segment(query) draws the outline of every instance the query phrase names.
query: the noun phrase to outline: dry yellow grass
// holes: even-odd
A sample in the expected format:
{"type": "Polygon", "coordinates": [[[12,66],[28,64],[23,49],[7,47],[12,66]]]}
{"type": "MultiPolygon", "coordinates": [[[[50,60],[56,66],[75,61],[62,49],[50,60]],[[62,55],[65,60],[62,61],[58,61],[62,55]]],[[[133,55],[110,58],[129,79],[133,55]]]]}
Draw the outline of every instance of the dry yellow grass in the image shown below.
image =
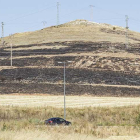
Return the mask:
{"type": "Polygon", "coordinates": [[[32,131],[30,130],[22,130],[20,131],[7,131],[1,132],[0,136],[0,140],[139,140],[140,138],[140,137],[136,136],[138,137],[132,136],[112,136],[108,138],[98,138],[93,136],[81,134],[72,133],[68,134],[63,133],[63,135],[60,131],[60,133],[53,132],[49,132],[37,130],[32,131]]]}
{"type": "MultiPolygon", "coordinates": [[[[26,47],[22,48],[24,47],[17,48],[13,49],[15,48],[12,49],[13,51],[26,50],[32,50],[45,49],[56,49],[65,48],[69,46],[34,46],[32,47],[26,47]]],[[[11,51],[11,48],[9,49],[4,49],[7,51],[11,51]]]]}
{"type": "MultiPolygon", "coordinates": [[[[96,53],[91,53],[87,52],[89,53],[78,53],[80,54],[74,53],[61,54],[53,55],[37,55],[23,56],[19,56],[13,57],[13,59],[17,59],[30,58],[40,57],[49,58],[59,56],[94,56],[107,57],[111,57],[114,58],[112,57],[119,58],[135,58],[133,59],[138,58],[140,58],[140,56],[135,54],[124,52],[112,53],[108,52],[104,53],[105,52],[99,53],[94,54],[96,53]]],[[[39,47],[38,48],[39,50],[39,47]]]]}
{"type": "MultiPolygon", "coordinates": [[[[94,42],[109,41],[114,43],[117,42],[125,43],[126,39],[125,38],[125,34],[121,35],[122,34],[118,34],[106,33],[101,31],[102,28],[113,30],[113,28],[114,26],[102,24],[92,24],[86,25],[80,24],[76,24],[77,21],[72,22],[74,23],[65,24],[58,27],[53,27],[45,28],[45,29],[33,32],[19,33],[15,34],[13,40],[13,44],[16,45],[38,44],[43,43],[49,42],[66,41],[90,41],[94,42]]],[[[131,33],[130,37],[139,38],[140,38],[140,33],[129,31],[130,35],[131,33]]],[[[125,28],[123,28],[115,26],[116,30],[116,31],[120,31],[125,32],[125,28]]],[[[10,39],[9,37],[5,37],[4,39],[8,44],[10,43],[10,39]]],[[[129,39],[129,42],[132,43],[137,43],[140,41],[136,41],[132,39],[129,39]]],[[[83,22],[83,21],[84,20],[80,21],[83,22]]],[[[88,22],[87,20],[86,22],[88,22]]]]}
{"type": "Polygon", "coordinates": [[[78,134],[72,133],[74,134],[65,134],[53,132],[48,132],[37,130],[32,131],[30,130],[24,130],[20,131],[6,131],[1,133],[0,136],[0,140],[96,140],[98,139],[93,136],[84,135],[78,134]]]}
{"type": "MultiPolygon", "coordinates": [[[[128,98],[122,97],[102,97],[84,96],[66,96],[66,104],[67,108],[75,108],[92,107],[114,107],[125,106],[140,105],[140,99],[139,97],[135,98],[127,97],[128,98]]],[[[45,107],[50,106],[54,107],[63,108],[63,96],[54,96],[44,95],[40,96],[32,95],[0,95],[0,105],[3,106],[19,106],[24,107],[22,106],[33,107],[45,107]]]]}
{"type": "Polygon", "coordinates": [[[75,108],[73,109],[67,109],[67,120],[72,121],[72,126],[44,126],[44,120],[49,118],[58,116],[59,117],[63,117],[63,109],[47,107],[33,107],[35,108],[29,107],[8,107],[0,106],[0,128],[1,132],[0,136],[0,140],[43,140],[51,139],[54,140],[65,140],[69,139],[74,140],[72,139],[79,140],[139,140],[139,132],[140,116],[139,109],[140,111],[140,106],[127,107],[113,108],[94,108],[90,107],[82,109],[75,108]]]}

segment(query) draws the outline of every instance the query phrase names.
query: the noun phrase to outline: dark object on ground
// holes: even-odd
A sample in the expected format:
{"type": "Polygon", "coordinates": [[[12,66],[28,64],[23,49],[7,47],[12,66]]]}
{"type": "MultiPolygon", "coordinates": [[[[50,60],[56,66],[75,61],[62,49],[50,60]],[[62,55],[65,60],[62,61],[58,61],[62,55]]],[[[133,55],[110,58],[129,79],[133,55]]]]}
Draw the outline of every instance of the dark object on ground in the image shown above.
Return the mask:
{"type": "Polygon", "coordinates": [[[47,120],[45,120],[45,124],[48,125],[71,125],[71,122],[65,120],[61,118],[55,117],[57,118],[51,118],[47,120]]]}

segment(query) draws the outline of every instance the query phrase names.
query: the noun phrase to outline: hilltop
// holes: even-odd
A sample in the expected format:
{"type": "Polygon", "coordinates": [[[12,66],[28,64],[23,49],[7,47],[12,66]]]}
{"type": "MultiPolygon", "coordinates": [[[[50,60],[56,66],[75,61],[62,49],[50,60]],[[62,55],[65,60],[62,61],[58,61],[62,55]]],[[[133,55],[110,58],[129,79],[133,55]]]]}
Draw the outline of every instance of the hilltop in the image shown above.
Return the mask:
{"type": "MultiPolygon", "coordinates": [[[[42,29],[42,30],[35,31],[33,32],[17,33],[13,35],[12,39],[15,46],[21,45],[38,44],[52,42],[75,41],[88,41],[97,42],[108,41],[112,43],[124,43],[126,42],[125,35],[125,28],[117,26],[106,24],[97,23],[84,20],[75,20],[77,21],[72,21],[58,26],[54,26],[42,29]]],[[[132,31],[129,30],[129,42],[132,43],[139,43],[140,39],[140,33],[139,33],[132,31]]],[[[10,37],[5,37],[5,39],[4,39],[6,44],[10,44],[10,37]]]]}
{"type": "Polygon", "coordinates": [[[1,55],[0,64],[0,78],[1,82],[0,93],[38,93],[61,94],[63,91],[63,66],[58,64],[58,61],[65,61],[69,60],[73,62],[67,65],[67,70],[66,68],[67,76],[66,78],[67,82],[67,94],[87,94],[102,95],[123,96],[134,95],[138,96],[140,92],[140,58],[139,54],[140,50],[140,33],[128,30],[129,38],[129,50],[125,44],[126,40],[125,33],[126,29],[125,28],[113,25],[91,22],[84,20],[76,20],[57,26],[50,27],[40,30],[33,32],[19,33],[12,35],[13,51],[13,67],[10,67],[10,52],[11,48],[10,45],[11,41],[9,37],[4,38],[5,42],[5,46],[2,48],[0,48],[0,57],[1,55]]]}

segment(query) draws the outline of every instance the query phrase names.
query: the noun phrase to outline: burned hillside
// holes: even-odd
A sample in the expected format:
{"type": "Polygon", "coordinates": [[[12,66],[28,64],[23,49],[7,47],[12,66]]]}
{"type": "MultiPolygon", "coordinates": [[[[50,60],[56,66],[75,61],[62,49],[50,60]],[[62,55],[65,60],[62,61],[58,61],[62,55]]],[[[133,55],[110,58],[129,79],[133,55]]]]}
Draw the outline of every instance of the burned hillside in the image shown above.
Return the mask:
{"type": "Polygon", "coordinates": [[[74,26],[73,23],[74,22],[57,27],[59,28],[53,27],[32,33],[28,33],[34,37],[38,37],[38,33],[42,34],[43,30],[49,33],[54,38],[51,41],[50,36],[43,35],[39,42],[35,40],[29,43],[24,43],[20,42],[21,38],[15,35],[15,39],[12,48],[12,67],[11,64],[11,47],[8,42],[8,38],[4,38],[7,42],[7,46],[1,47],[0,52],[1,59],[0,60],[0,90],[1,94],[20,93],[31,93],[63,94],[63,64],[59,64],[58,62],[71,61],[71,63],[66,65],[66,86],[68,94],[89,94],[96,95],[127,96],[139,96],[140,90],[140,57],[139,55],[140,51],[139,34],[131,31],[130,34],[130,39],[129,48],[126,48],[125,41],[120,39],[125,37],[125,30],[119,27],[115,27],[115,31],[110,25],[98,25],[94,24],[84,25],[85,24],[80,25],[78,21],[74,26]],[[89,28],[93,31],[92,36],[89,28]],[[105,38],[110,36],[110,39],[105,38]],[[52,32],[55,33],[54,37],[52,32]],[[80,29],[84,27],[84,30],[80,29]]]}

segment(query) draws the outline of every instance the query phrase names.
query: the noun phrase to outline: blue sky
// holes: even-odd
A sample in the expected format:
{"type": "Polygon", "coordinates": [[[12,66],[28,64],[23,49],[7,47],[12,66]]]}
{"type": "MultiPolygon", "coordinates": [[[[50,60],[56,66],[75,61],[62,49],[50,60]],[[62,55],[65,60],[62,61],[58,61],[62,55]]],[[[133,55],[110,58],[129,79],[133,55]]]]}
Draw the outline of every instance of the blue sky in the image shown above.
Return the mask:
{"type": "MultiPolygon", "coordinates": [[[[4,22],[5,26],[4,27],[4,35],[7,36],[7,35],[19,32],[33,31],[41,29],[44,27],[53,26],[51,25],[56,25],[57,21],[57,8],[56,6],[58,1],[60,4],[60,22],[61,24],[67,22],[78,19],[82,19],[91,20],[90,15],[90,9],[89,5],[91,5],[95,6],[93,12],[93,21],[95,22],[102,23],[106,23],[125,27],[125,15],[129,15],[129,24],[130,30],[134,30],[135,31],[140,32],[140,27],[139,29],[140,21],[140,7],[139,9],[140,1],[138,0],[95,0],[58,0],[25,0],[0,0],[0,22],[4,22]],[[44,25],[43,23],[48,23],[44,25]]],[[[0,37],[1,35],[1,27],[0,29],[0,37]]]]}

